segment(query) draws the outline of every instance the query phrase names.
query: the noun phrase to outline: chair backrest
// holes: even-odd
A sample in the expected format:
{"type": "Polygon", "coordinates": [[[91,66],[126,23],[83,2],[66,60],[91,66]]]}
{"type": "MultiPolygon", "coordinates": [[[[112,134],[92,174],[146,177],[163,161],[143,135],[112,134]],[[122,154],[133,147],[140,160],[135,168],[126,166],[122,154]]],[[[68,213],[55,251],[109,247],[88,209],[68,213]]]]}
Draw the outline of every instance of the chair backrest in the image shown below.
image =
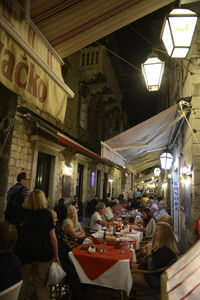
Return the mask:
{"type": "Polygon", "coordinates": [[[21,279],[21,281],[13,285],[5,290],[1,291],[0,294],[0,300],[17,300],[18,298],[18,297],[22,283],[23,282],[21,279]]]}

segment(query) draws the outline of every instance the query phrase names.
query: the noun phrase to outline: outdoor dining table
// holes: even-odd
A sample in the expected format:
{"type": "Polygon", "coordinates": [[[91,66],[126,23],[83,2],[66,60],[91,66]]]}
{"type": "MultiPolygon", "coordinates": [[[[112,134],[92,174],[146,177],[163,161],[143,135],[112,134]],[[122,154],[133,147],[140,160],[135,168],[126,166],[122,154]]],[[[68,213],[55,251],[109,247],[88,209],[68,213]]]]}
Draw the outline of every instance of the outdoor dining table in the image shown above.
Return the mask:
{"type": "Polygon", "coordinates": [[[139,249],[141,240],[142,240],[143,236],[143,232],[141,231],[139,231],[132,229],[132,232],[129,232],[127,236],[131,238],[135,238],[136,240],[136,250],[139,249]]]}
{"type": "Polygon", "coordinates": [[[97,248],[97,251],[93,253],[89,253],[88,250],[80,250],[84,246],[89,246],[89,244],[83,244],[72,250],[68,255],[74,265],[78,275],[81,283],[96,285],[113,289],[121,291],[121,299],[123,299],[123,290],[129,295],[132,285],[132,278],[130,266],[131,262],[136,262],[135,251],[133,248],[126,253],[122,253],[121,249],[115,249],[113,245],[106,245],[107,251],[105,252],[100,252],[99,250],[100,244],[93,243],[92,245],[97,248]]]}

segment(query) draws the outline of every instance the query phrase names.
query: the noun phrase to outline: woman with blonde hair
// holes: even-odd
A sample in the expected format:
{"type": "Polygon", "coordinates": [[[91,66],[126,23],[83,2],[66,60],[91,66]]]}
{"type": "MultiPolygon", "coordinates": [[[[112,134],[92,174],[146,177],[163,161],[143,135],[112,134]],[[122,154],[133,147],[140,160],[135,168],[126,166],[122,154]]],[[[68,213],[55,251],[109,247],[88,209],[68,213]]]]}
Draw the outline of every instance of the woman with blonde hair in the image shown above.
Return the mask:
{"type": "MultiPolygon", "coordinates": [[[[153,241],[146,246],[147,255],[146,260],[146,270],[152,270],[159,269],[170,265],[176,261],[178,253],[175,237],[171,227],[168,223],[162,222],[158,222],[156,225],[156,231],[153,237],[153,241]]],[[[150,287],[160,289],[160,276],[162,272],[154,273],[136,273],[132,272],[133,282],[142,286],[146,287],[150,287]]],[[[138,269],[140,265],[132,265],[132,269],[138,269]]]]}
{"type": "Polygon", "coordinates": [[[60,264],[58,256],[58,248],[57,239],[55,233],[53,219],[51,213],[47,208],[47,203],[45,195],[42,190],[37,189],[32,191],[28,197],[24,202],[23,206],[26,210],[26,214],[23,220],[17,246],[17,252],[23,264],[22,271],[23,283],[18,300],[25,300],[29,299],[30,293],[30,283],[32,283],[37,299],[41,300],[45,299],[46,300],[50,299],[50,295],[47,286],[48,276],[49,270],[52,260],[60,264]]]}
{"type": "Polygon", "coordinates": [[[81,239],[85,237],[85,234],[82,228],[80,223],[78,221],[77,211],[75,206],[70,204],[67,210],[67,218],[64,220],[62,228],[68,240],[81,241],[81,239]]]}

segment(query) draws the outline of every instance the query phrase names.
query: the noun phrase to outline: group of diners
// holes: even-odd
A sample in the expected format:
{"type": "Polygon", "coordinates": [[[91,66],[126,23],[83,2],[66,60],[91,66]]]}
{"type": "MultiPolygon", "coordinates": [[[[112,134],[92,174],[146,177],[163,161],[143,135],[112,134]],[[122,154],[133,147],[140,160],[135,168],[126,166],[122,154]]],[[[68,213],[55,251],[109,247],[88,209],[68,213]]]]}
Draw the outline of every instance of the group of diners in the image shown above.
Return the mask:
{"type": "MultiPolygon", "coordinates": [[[[15,226],[7,223],[0,223],[0,261],[1,275],[0,291],[5,289],[22,279],[23,283],[18,298],[20,300],[27,300],[31,299],[46,300],[50,299],[50,290],[48,286],[48,275],[52,261],[58,263],[67,273],[66,279],[72,292],[72,299],[80,299],[82,294],[82,287],[74,267],[68,257],[68,250],[62,242],[59,227],[56,226],[58,220],[56,211],[48,207],[48,202],[43,191],[39,189],[35,189],[29,193],[28,197],[24,200],[23,207],[23,219],[19,226],[15,226]],[[9,260],[9,269],[6,269],[5,261],[9,260]],[[7,243],[11,240],[10,245],[7,243]],[[12,251],[13,255],[9,255],[12,251]]],[[[68,208],[68,216],[63,224],[63,229],[72,239],[81,238],[86,235],[79,224],[75,206],[71,205],[68,208]]]]}
{"type": "MultiPolygon", "coordinates": [[[[54,261],[61,265],[67,273],[70,286],[72,290],[72,299],[79,299],[82,287],[80,283],[75,269],[69,260],[67,252],[63,247],[62,240],[59,233],[63,233],[67,240],[75,241],[80,244],[86,235],[78,219],[76,200],[67,207],[61,202],[59,207],[63,207],[63,213],[61,209],[56,211],[48,207],[48,202],[42,190],[37,189],[30,192],[29,196],[25,200],[23,204],[24,212],[24,218],[20,225],[20,231],[18,228],[18,236],[16,245],[14,251],[18,258],[16,261],[15,267],[19,268],[19,258],[22,264],[22,274],[23,284],[19,296],[19,300],[25,300],[29,299],[30,289],[32,285],[32,292],[36,294],[37,299],[50,299],[49,288],[48,290],[47,283],[49,271],[52,261],[54,261]],[[61,215],[62,221],[58,221],[61,215]]],[[[177,250],[171,227],[168,223],[162,222],[162,217],[169,214],[164,214],[165,208],[165,202],[161,200],[158,204],[158,209],[153,213],[151,203],[148,207],[141,207],[141,225],[145,235],[152,236],[152,246],[147,245],[147,268],[156,268],[170,263],[176,258],[177,250]]],[[[106,206],[105,202],[97,201],[96,207],[90,219],[90,225],[97,230],[116,221],[130,210],[126,202],[122,196],[119,200],[109,201],[106,206]]],[[[137,277],[133,272],[133,281],[140,284],[149,285],[155,285],[153,280],[158,281],[158,279],[150,279],[146,277],[137,277]]],[[[133,265],[132,268],[137,268],[137,265],[133,265]]],[[[15,236],[17,232],[12,230],[15,236]]]]}

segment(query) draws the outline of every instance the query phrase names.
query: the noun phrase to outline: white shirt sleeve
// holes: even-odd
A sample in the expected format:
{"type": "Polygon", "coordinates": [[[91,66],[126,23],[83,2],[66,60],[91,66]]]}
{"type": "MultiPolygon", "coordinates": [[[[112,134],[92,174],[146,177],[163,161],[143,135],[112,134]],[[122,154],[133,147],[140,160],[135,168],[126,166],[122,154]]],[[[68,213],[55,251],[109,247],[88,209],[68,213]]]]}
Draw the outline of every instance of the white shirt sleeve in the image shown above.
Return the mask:
{"type": "Polygon", "coordinates": [[[107,222],[108,221],[112,218],[113,218],[113,213],[111,208],[109,207],[107,207],[105,212],[102,216],[103,220],[107,222]]]}
{"type": "Polygon", "coordinates": [[[96,222],[98,221],[102,221],[102,219],[98,212],[96,211],[92,216],[90,222],[90,226],[98,230],[102,230],[101,229],[102,226],[96,222]]]}

